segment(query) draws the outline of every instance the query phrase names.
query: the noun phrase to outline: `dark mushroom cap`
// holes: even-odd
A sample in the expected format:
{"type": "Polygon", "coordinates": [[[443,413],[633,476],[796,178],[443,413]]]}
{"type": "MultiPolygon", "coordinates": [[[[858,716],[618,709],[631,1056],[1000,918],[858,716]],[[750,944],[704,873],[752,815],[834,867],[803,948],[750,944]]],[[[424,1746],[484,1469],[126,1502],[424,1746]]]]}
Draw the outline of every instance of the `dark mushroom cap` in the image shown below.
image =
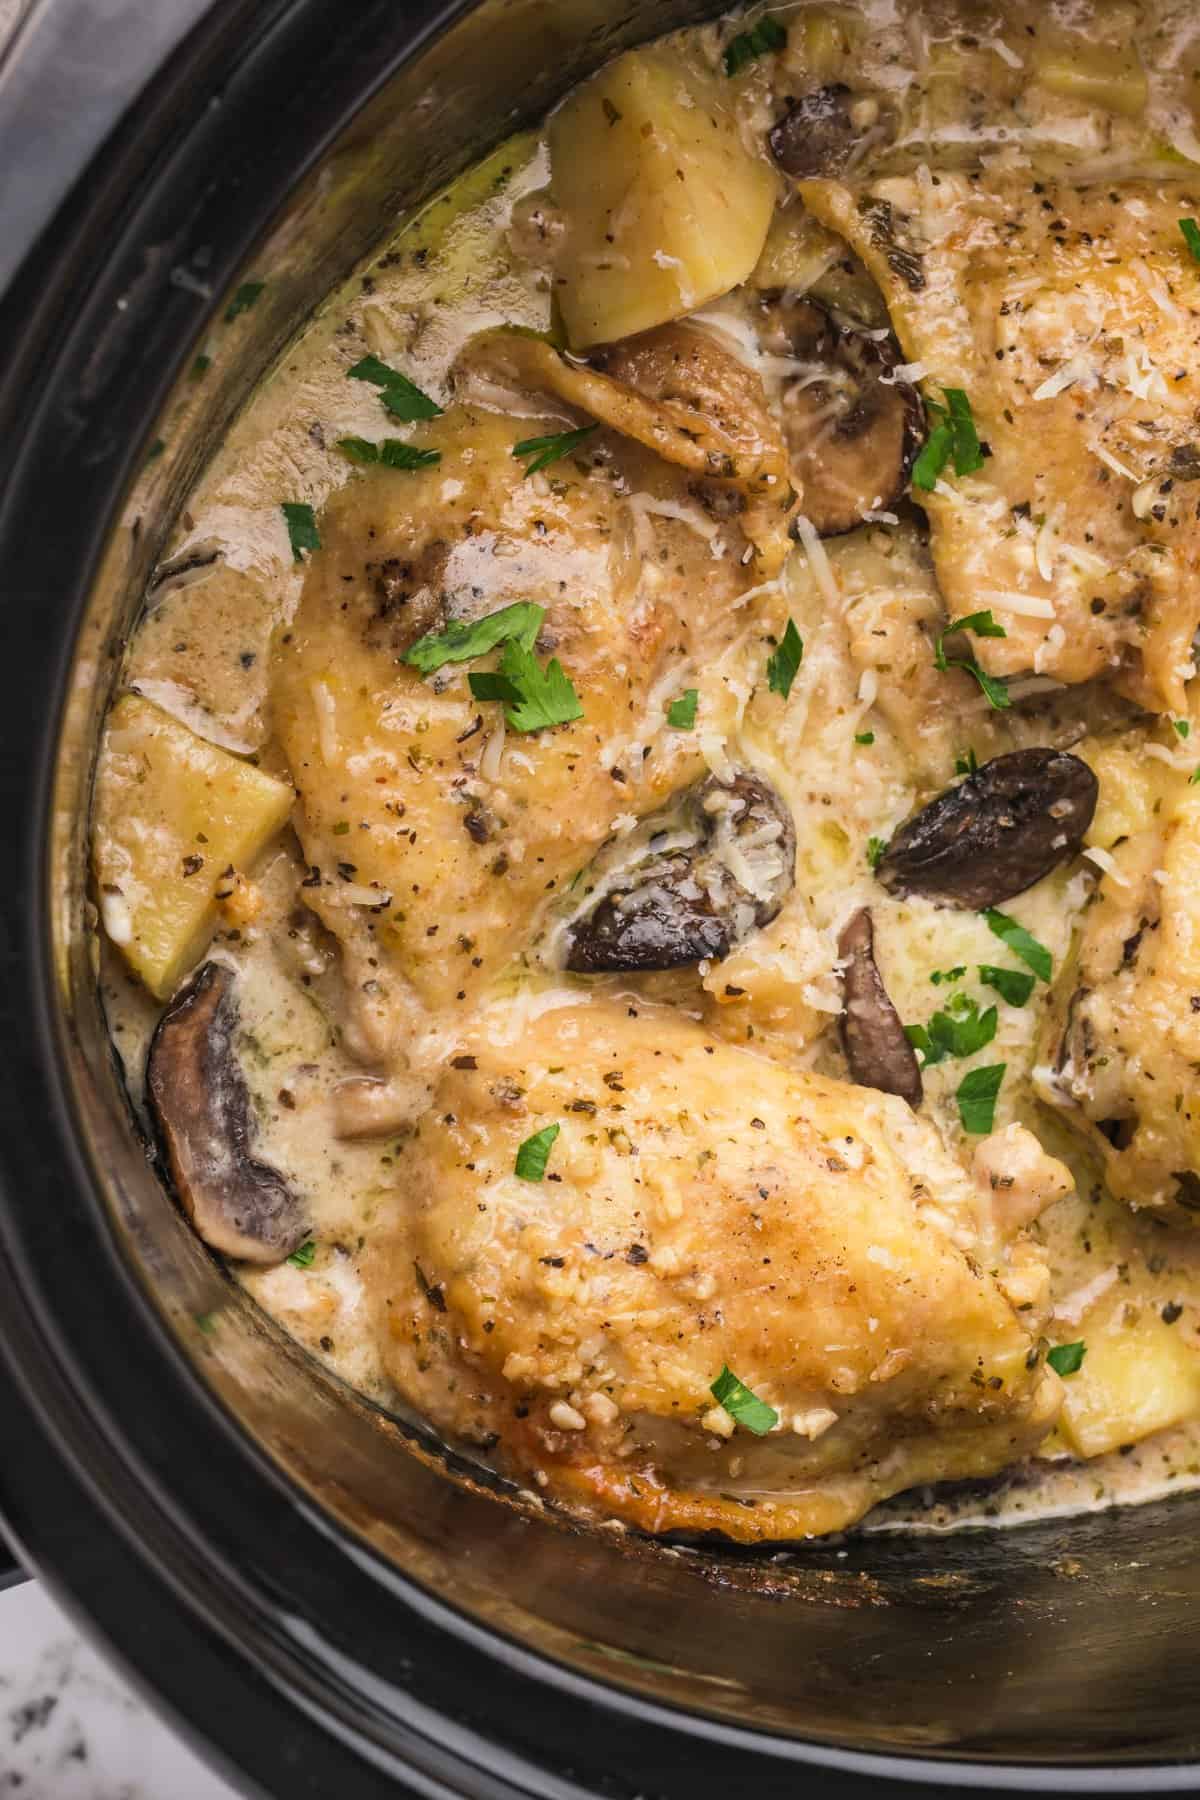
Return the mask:
{"type": "Polygon", "coordinates": [[[866,512],[888,508],[903,496],[924,432],[923,410],[915,387],[894,377],[900,354],[893,338],[872,336],[809,298],[793,300],[781,294],[766,300],[769,338],[806,366],[781,392],[781,414],[793,472],[802,491],[802,510],[822,537],[856,529],[866,512]]]}
{"type": "Polygon", "coordinates": [[[851,1076],[855,1083],[897,1095],[916,1108],[923,1099],[923,1086],[918,1060],[883,982],[873,954],[873,922],[869,908],[859,908],[850,918],[839,936],[839,953],[843,961],[843,1010],[840,1021],[841,1040],[851,1076]]]}
{"type": "Polygon", "coordinates": [[[787,174],[795,178],[828,177],[839,174],[845,169],[859,137],[850,117],[851,94],[846,84],[836,83],[819,87],[796,99],[768,134],[770,150],[778,166],[787,174]]]}
{"type": "Polygon", "coordinates": [[[1068,753],[1049,749],[1028,749],[997,756],[933,801],[896,833],[876,870],[877,879],[892,893],[921,895],[952,906],[979,910],[997,905],[1031,887],[1045,875],[1077,854],[1093,818],[1098,796],[1098,780],[1086,763],[1068,753]]]}
{"type": "Polygon", "coordinates": [[[592,886],[604,886],[602,897],[571,924],[566,967],[584,973],[661,970],[724,957],[738,941],[776,916],[794,882],[795,834],[793,818],[772,786],[759,776],[743,772],[727,784],[711,776],[675,797],[671,805],[644,822],[637,838],[645,853],[632,866],[620,867],[621,844],[606,846],[595,864],[592,886]]]}
{"type": "Polygon", "coordinates": [[[302,1202],[279,1171],[252,1156],[256,1128],[247,1087],[231,1043],[239,1019],[233,972],[223,964],[205,963],[167,1008],[154,1033],[148,1056],[147,1090],[163,1141],[177,1193],[197,1233],[214,1249],[233,1258],[262,1263],[280,1262],[307,1236],[308,1222],[302,1202]]]}

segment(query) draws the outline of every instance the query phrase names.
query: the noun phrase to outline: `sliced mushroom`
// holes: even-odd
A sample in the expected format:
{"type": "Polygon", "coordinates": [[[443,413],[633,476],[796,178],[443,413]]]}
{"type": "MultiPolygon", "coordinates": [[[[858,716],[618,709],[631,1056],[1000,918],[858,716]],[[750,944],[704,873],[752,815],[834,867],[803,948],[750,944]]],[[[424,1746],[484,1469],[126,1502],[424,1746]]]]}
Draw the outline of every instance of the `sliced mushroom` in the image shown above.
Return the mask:
{"type": "Polygon", "coordinates": [[[768,134],[770,150],[778,166],[788,175],[799,178],[836,176],[842,172],[849,161],[860,135],[851,117],[852,92],[844,83],[824,85],[796,99],[768,134]]]}
{"type": "Polygon", "coordinates": [[[873,921],[869,908],[860,908],[852,915],[839,936],[839,954],[844,963],[843,980],[844,1006],[840,1022],[841,1041],[852,1079],[859,1084],[897,1095],[916,1108],[924,1097],[919,1063],[883,982],[873,954],[873,921]]]}
{"type": "Polygon", "coordinates": [[[744,535],[756,551],[762,575],[776,575],[788,552],[787,526],[798,505],[784,441],[768,407],[760,378],[706,332],[681,323],[663,326],[617,344],[601,355],[599,369],[567,360],[546,342],[503,331],[486,331],[471,341],[458,360],[456,380],[474,385],[495,404],[496,390],[541,391],[640,443],[701,479],[707,492],[733,501],[744,535]]]}
{"type": "Polygon", "coordinates": [[[723,957],[753,929],[766,925],[777,915],[794,882],[795,834],[793,818],[774,789],[760,776],[740,773],[728,784],[711,777],[678,795],[670,807],[644,821],[637,832],[606,847],[594,864],[587,909],[570,924],[566,962],[568,969],[587,973],[660,970],[723,957]]]}
{"type": "Polygon", "coordinates": [[[920,895],[956,907],[983,910],[1028,889],[1059,864],[1077,855],[1090,825],[1098,798],[1098,780],[1085,762],[1065,752],[1031,748],[997,756],[929,804],[895,835],[876,870],[877,877],[890,892],[920,895]]]}
{"type": "Polygon", "coordinates": [[[198,1234],[215,1250],[237,1259],[261,1263],[276,1263],[295,1250],[307,1234],[308,1222],[302,1202],[279,1171],[252,1156],[256,1128],[247,1087],[231,1043],[239,1018],[233,973],[226,965],[206,962],[166,1010],[153,1035],[147,1065],[147,1087],[179,1198],[198,1234]]]}
{"type": "Polygon", "coordinates": [[[803,512],[822,536],[841,534],[862,524],[865,513],[886,509],[903,495],[924,434],[923,411],[916,388],[895,376],[900,354],[894,340],[863,331],[810,298],[792,298],[784,293],[765,300],[762,336],[766,347],[795,358],[795,373],[781,386],[780,409],[793,475],[803,494],[803,512]]]}

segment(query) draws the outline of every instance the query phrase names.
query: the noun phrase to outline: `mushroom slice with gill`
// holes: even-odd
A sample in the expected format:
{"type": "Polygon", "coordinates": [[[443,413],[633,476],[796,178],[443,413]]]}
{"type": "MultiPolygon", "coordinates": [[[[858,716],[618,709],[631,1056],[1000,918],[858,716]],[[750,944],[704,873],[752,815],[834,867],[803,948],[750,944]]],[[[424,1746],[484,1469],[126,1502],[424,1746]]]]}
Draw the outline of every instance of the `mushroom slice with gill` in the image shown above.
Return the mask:
{"type": "Polygon", "coordinates": [[[838,948],[843,964],[844,1007],[840,1023],[841,1040],[851,1076],[856,1084],[898,1095],[914,1108],[920,1105],[924,1090],[918,1060],[884,984],[874,956],[873,923],[869,908],[857,909],[840,932],[838,948]]]}
{"type": "Polygon", "coordinates": [[[584,973],[662,970],[726,956],[737,942],[776,917],[794,883],[795,835],[793,818],[774,789],[761,776],[742,772],[726,783],[712,776],[686,790],[626,838],[614,840],[600,852],[591,871],[585,907],[568,926],[566,967],[584,973]]]}
{"type": "Polygon", "coordinates": [[[248,1090],[232,1045],[239,1018],[233,971],[209,960],[175,998],[156,1027],[147,1062],[147,1087],[179,1198],[197,1233],[214,1249],[234,1259],[275,1264],[296,1249],[308,1233],[308,1220],[300,1199],[279,1171],[254,1157],[255,1123],[248,1090]]]}
{"type": "Polygon", "coordinates": [[[1086,762],[1068,753],[1045,748],[1012,751],[990,760],[959,784],[942,793],[897,832],[875,870],[878,879],[891,893],[918,894],[946,905],[977,910],[996,905],[1030,888],[1050,871],[1077,855],[1096,809],[1099,782],[1086,762]]]}
{"type": "Polygon", "coordinates": [[[821,536],[838,535],[860,526],[868,515],[887,509],[904,494],[924,433],[923,410],[915,387],[895,375],[900,362],[898,346],[890,335],[871,331],[813,299],[782,293],[764,295],[758,333],[764,349],[776,358],[791,360],[792,372],[783,378],[779,406],[794,478],[803,495],[803,512],[821,536]]]}
{"type": "Polygon", "coordinates": [[[543,341],[500,329],[482,333],[466,346],[456,366],[456,382],[476,385],[485,401],[495,405],[497,389],[544,393],[648,448],[696,477],[696,495],[719,516],[735,513],[764,579],[777,575],[790,549],[787,528],[799,502],[781,432],[770,411],[760,377],[703,330],[675,322],[624,340],[597,354],[597,368],[568,358],[543,341]]]}

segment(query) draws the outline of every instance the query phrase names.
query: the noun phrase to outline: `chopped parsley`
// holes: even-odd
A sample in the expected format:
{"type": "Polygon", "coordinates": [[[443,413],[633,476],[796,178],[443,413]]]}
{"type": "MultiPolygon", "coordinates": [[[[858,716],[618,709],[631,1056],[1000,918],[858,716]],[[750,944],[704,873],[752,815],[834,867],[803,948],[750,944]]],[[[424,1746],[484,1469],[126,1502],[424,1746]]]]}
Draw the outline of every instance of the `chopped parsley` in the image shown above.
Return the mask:
{"type": "Polygon", "coordinates": [[[787,30],[770,15],[764,15],[749,31],[736,35],[726,47],[724,53],[724,69],[727,76],[735,76],[762,56],[783,49],[788,41],[787,30]]]}
{"type": "Polygon", "coordinates": [[[415,667],[424,675],[429,675],[447,664],[469,661],[486,654],[509,640],[516,640],[531,650],[545,617],[544,608],[530,602],[516,602],[472,622],[454,621],[443,631],[424,635],[410,646],[404,657],[405,662],[415,667]]]}
{"type": "MultiPolygon", "coordinates": [[[[973,657],[952,660],[946,656],[945,641],[959,632],[970,631],[981,637],[1007,638],[1007,630],[997,623],[990,609],[977,612],[952,622],[937,638],[935,649],[935,668],[944,672],[953,668],[967,672],[976,680],[989,703],[995,710],[1003,710],[1011,705],[1006,683],[987,674],[973,657]]],[[[967,773],[975,773],[974,769],[968,767],[967,773]]]]}
{"type": "Polygon", "coordinates": [[[307,1268],[311,1266],[314,1260],[317,1246],[314,1240],[310,1239],[303,1243],[286,1258],[287,1262],[297,1268],[307,1268]]]}
{"type": "Polygon", "coordinates": [[[336,447],[352,461],[361,464],[378,464],[400,470],[415,470],[433,466],[441,461],[441,451],[421,448],[397,439],[386,439],[378,443],[359,437],[338,438],[336,447]]]}
{"type": "Polygon", "coordinates": [[[1082,1366],[1086,1353],[1086,1345],[1084,1340],[1069,1344],[1056,1345],[1048,1351],[1046,1359],[1049,1366],[1060,1376],[1067,1376],[1077,1373],[1082,1366]]]}
{"type": "Polygon", "coordinates": [[[1034,975],[993,965],[979,965],[980,980],[987,986],[994,988],[1008,1004],[1019,1007],[1026,1005],[1036,984],[1034,975]]]}
{"type": "Polygon", "coordinates": [[[252,309],[260,297],[266,286],[266,281],[250,281],[239,285],[227,307],[224,315],[226,322],[231,322],[241,315],[252,309]]]}
{"type": "Polygon", "coordinates": [[[195,357],[189,373],[191,381],[200,381],[212,365],[212,357],[206,353],[200,353],[195,357]]]}
{"type": "Polygon", "coordinates": [[[507,725],[522,732],[538,731],[583,718],[584,711],[575,688],[555,657],[543,669],[527,646],[515,638],[505,644],[497,673],[469,674],[467,682],[475,699],[502,701],[507,725]]]}
{"type": "Polygon", "coordinates": [[[914,1025],[905,1027],[905,1034],[909,1041],[921,1054],[924,1067],[931,1067],[949,1057],[964,1058],[973,1055],[992,1041],[996,1033],[998,1018],[997,1010],[993,1005],[981,1014],[977,1001],[961,993],[950,998],[944,1011],[938,1011],[931,1017],[928,1026],[914,1025]]]}
{"type": "Polygon", "coordinates": [[[519,458],[530,457],[524,471],[524,479],[539,472],[569,454],[599,427],[594,423],[571,431],[523,440],[513,445],[512,456],[519,458]]]}
{"type": "Polygon", "coordinates": [[[960,979],[966,974],[966,965],[959,965],[943,970],[934,970],[929,977],[934,986],[960,979]]]}
{"type": "Polygon", "coordinates": [[[803,658],[803,641],[793,619],[789,618],[782,639],[768,660],[767,669],[769,691],[779,693],[786,701],[803,658]]]}
{"type": "Polygon", "coordinates": [[[360,360],[347,371],[350,378],[366,381],[381,389],[380,399],[389,412],[403,423],[438,417],[444,410],[420,389],[404,374],[393,369],[372,353],[360,360]]]}
{"type": "Polygon", "coordinates": [[[698,703],[698,689],[689,687],[677,698],[670,703],[667,709],[667,720],[669,725],[678,729],[693,729],[696,719],[698,703]]]}
{"type": "Polygon", "coordinates": [[[767,1435],[779,1422],[779,1413],[753,1393],[725,1364],[719,1375],[711,1385],[710,1391],[718,1402],[734,1420],[755,1435],[767,1435]]]}
{"type": "Polygon", "coordinates": [[[864,746],[869,746],[874,744],[875,740],[875,735],[873,730],[855,734],[855,743],[864,746]]]}
{"type": "Polygon", "coordinates": [[[888,841],[876,836],[868,837],[866,848],[866,859],[872,870],[877,868],[886,851],[888,841]]]}
{"type": "Polygon", "coordinates": [[[1194,218],[1185,218],[1178,221],[1179,228],[1184,238],[1193,259],[1200,263],[1200,226],[1194,218]]]}
{"type": "Polygon", "coordinates": [[[1186,740],[1190,735],[1190,722],[1185,719],[1177,719],[1172,722],[1174,730],[1181,740],[1186,740]]]}
{"type": "Polygon", "coordinates": [[[1195,785],[1200,784],[1200,766],[1198,766],[1189,778],[1188,785],[1195,785]]]}
{"type": "Polygon", "coordinates": [[[977,757],[973,748],[968,748],[967,752],[958,754],[955,761],[955,774],[960,775],[971,775],[976,773],[979,767],[977,757]]]}
{"type": "Polygon", "coordinates": [[[960,1118],[964,1131],[974,1134],[987,1134],[993,1129],[996,1100],[1006,1071],[1006,1063],[975,1068],[964,1077],[957,1090],[956,1097],[960,1118]]]}
{"type": "Polygon", "coordinates": [[[165,440],[158,436],[151,443],[146,454],[146,463],[154,461],[165,452],[165,440]]]}
{"type": "Polygon", "coordinates": [[[561,1130],[560,1124],[556,1122],[543,1128],[523,1141],[518,1149],[515,1161],[515,1174],[522,1179],[533,1182],[540,1182],[544,1177],[552,1148],[561,1130]]]}
{"type": "Polygon", "coordinates": [[[312,506],[306,503],[284,502],[281,507],[286,523],[294,561],[302,562],[306,551],[315,551],[321,547],[321,541],[312,506]]]}
{"type": "Polygon", "coordinates": [[[924,491],[932,490],[948,462],[953,460],[955,472],[962,477],[983,467],[984,459],[968,396],[962,388],[944,388],[944,403],[926,399],[926,411],[932,427],[913,468],[913,486],[924,491]]]}
{"type": "Polygon", "coordinates": [[[1050,952],[1023,927],[1009,916],[995,909],[988,909],[984,915],[990,930],[1043,981],[1049,982],[1052,976],[1053,960],[1050,952]]]}

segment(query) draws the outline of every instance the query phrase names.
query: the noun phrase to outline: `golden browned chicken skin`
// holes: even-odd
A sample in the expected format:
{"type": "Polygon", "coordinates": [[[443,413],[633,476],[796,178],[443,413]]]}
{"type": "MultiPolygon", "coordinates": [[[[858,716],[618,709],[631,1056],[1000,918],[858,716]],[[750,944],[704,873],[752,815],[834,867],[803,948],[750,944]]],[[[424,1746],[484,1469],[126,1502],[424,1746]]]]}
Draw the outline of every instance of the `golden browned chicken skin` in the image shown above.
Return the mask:
{"type": "Polygon", "coordinates": [[[981,1171],[966,1175],[902,1101],[839,1081],[769,1065],[716,1041],[671,1010],[586,1002],[550,1011],[523,1029],[495,1015],[464,1039],[405,1151],[403,1231],[376,1235],[365,1270],[397,1383],[452,1435],[494,1444],[509,1471],[569,1504],[589,1502],[652,1531],[718,1529],[743,1541],[837,1530],[881,1497],[934,1476],[988,1474],[1035,1446],[1052,1424],[1061,1389],[1037,1347],[1048,1295],[1047,1269],[1021,1228],[1072,1185],[1068,1172],[1016,1126],[980,1148],[981,1171]],[[738,1427],[710,1390],[726,1366],[778,1415],[765,1437],[738,1427]],[[513,1170],[522,1140],[554,1124],[559,1127],[543,1180],[525,1180],[513,1170]]]}

